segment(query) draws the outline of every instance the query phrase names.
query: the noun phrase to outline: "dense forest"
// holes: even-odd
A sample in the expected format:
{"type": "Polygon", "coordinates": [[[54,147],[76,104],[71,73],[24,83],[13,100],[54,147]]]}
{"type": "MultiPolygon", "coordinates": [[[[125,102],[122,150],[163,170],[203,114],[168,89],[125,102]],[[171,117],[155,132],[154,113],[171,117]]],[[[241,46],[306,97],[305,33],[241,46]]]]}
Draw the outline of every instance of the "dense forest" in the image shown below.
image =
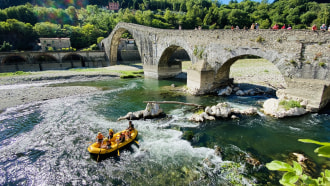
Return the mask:
{"type": "Polygon", "coordinates": [[[230,28],[231,26],[248,27],[253,23],[258,23],[261,29],[267,29],[276,23],[280,25],[287,24],[291,24],[294,29],[305,29],[316,23],[318,27],[322,24],[330,25],[330,3],[319,3],[315,1],[305,0],[276,0],[271,4],[266,0],[259,2],[248,0],[244,0],[239,3],[233,0],[228,4],[222,4],[217,1],[211,0],[124,0],[118,1],[96,0],[57,0],[56,3],[52,0],[0,0],[0,51],[11,50],[27,50],[38,49],[35,47],[39,37],[69,37],[74,48],[79,49],[86,48],[96,43],[103,37],[107,37],[118,22],[128,22],[160,28],[167,29],[176,29],[181,25],[183,29],[193,29],[200,26],[204,29],[217,29],[230,28]],[[109,2],[119,2],[121,10],[116,11],[111,11],[106,8],[109,2]]]}

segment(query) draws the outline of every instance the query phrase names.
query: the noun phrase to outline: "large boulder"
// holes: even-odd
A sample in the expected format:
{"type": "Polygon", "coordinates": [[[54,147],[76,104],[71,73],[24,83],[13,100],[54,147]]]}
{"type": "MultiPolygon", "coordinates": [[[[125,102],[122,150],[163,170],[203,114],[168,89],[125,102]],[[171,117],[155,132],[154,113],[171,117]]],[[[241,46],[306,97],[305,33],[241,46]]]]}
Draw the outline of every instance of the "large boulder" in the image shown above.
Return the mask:
{"type": "Polygon", "coordinates": [[[147,105],[144,111],[143,112],[143,117],[156,117],[163,113],[163,111],[160,107],[159,104],[155,103],[147,103],[147,105]]]}
{"type": "Polygon", "coordinates": [[[154,118],[158,117],[163,116],[165,115],[163,111],[160,107],[159,104],[155,103],[148,103],[145,109],[145,110],[138,111],[134,112],[129,112],[124,116],[117,119],[118,121],[121,120],[127,119],[128,120],[135,120],[143,118],[154,118]]]}
{"type": "Polygon", "coordinates": [[[213,116],[227,118],[231,113],[231,108],[229,104],[227,103],[218,103],[218,104],[211,107],[206,107],[205,111],[208,115],[212,115],[213,116]]]}
{"type": "Polygon", "coordinates": [[[263,112],[268,115],[270,115],[277,118],[282,118],[292,116],[298,116],[303,115],[307,113],[307,110],[301,107],[298,108],[298,107],[291,108],[287,110],[285,108],[281,107],[279,103],[280,103],[281,100],[280,100],[272,98],[267,100],[266,100],[263,105],[263,112]]]}

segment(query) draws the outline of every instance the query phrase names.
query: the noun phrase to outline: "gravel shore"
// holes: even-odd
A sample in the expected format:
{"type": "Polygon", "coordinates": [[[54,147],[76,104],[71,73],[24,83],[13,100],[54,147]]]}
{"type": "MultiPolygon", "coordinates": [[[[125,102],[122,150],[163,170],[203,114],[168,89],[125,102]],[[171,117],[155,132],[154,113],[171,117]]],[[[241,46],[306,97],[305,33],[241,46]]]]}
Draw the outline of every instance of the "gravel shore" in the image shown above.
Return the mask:
{"type": "Polygon", "coordinates": [[[53,84],[71,82],[92,81],[105,80],[113,78],[119,78],[120,73],[119,72],[120,70],[127,71],[136,71],[140,68],[130,66],[119,65],[115,66],[94,69],[91,71],[51,71],[33,72],[29,75],[13,76],[8,76],[0,77],[0,113],[8,108],[31,103],[64,97],[87,94],[99,91],[102,91],[94,87],[78,86],[53,87],[48,85],[53,84]]]}
{"type": "MultiPolygon", "coordinates": [[[[59,83],[85,81],[92,81],[105,80],[113,78],[119,78],[120,74],[119,71],[136,71],[142,68],[141,66],[116,65],[115,66],[93,69],[89,71],[73,71],[69,70],[65,71],[51,71],[33,72],[29,75],[11,76],[0,76],[0,112],[10,107],[52,99],[77,95],[82,95],[101,91],[94,87],[78,86],[53,87],[48,85],[59,83]]],[[[250,83],[260,85],[275,87],[281,86],[284,81],[283,78],[274,65],[262,59],[244,60],[239,60],[232,66],[230,76],[235,78],[234,83],[250,83]]]]}

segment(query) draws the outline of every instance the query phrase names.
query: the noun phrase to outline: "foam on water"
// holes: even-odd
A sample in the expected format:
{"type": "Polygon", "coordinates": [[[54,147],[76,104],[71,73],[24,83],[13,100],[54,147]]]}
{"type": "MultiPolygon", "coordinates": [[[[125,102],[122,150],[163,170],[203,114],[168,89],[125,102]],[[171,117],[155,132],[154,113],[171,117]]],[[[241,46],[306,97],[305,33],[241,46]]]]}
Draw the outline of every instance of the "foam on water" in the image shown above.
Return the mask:
{"type": "MultiPolygon", "coordinates": [[[[120,161],[110,158],[100,163],[95,162],[90,156],[86,147],[94,140],[98,130],[105,134],[110,127],[117,131],[127,128],[127,121],[115,122],[95,112],[94,107],[104,101],[103,94],[115,94],[121,91],[135,88],[134,83],[129,86],[109,91],[105,93],[87,96],[70,97],[43,102],[40,106],[32,106],[10,117],[11,112],[1,113],[2,121],[18,118],[27,117],[34,113],[38,113],[37,120],[32,125],[30,130],[19,132],[14,136],[1,142],[0,156],[1,174],[6,175],[6,179],[0,179],[0,185],[11,183],[16,184],[40,185],[57,184],[71,184],[76,185],[98,183],[114,183],[118,182],[129,184],[134,182],[138,176],[141,181],[147,184],[165,183],[172,179],[171,177],[161,179],[160,175],[181,175],[174,180],[183,183],[188,183],[200,176],[201,172],[205,171],[209,174],[216,174],[216,169],[220,170],[219,166],[222,161],[220,157],[214,155],[214,150],[207,148],[193,148],[188,141],[181,139],[182,132],[176,130],[159,128],[160,126],[172,124],[186,126],[186,124],[177,120],[185,115],[174,116],[174,120],[158,120],[134,121],[135,126],[139,132],[139,148],[133,145],[130,151],[121,151],[120,161]],[[217,166],[211,168],[210,163],[217,166]]],[[[13,124],[9,122],[5,128],[13,124]]]]}

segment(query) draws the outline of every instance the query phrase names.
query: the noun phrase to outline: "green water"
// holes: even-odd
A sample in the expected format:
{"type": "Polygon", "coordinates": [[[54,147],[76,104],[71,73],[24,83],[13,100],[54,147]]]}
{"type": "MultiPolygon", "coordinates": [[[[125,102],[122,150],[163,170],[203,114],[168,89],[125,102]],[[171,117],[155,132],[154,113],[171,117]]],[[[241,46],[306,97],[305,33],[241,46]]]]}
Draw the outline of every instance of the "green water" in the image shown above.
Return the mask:
{"type": "Polygon", "coordinates": [[[88,152],[87,148],[99,131],[105,134],[110,127],[117,131],[127,127],[127,121],[116,121],[120,116],[124,116],[128,112],[142,110],[147,106],[143,101],[177,101],[193,103],[204,105],[214,105],[220,102],[229,102],[232,107],[247,108],[251,106],[261,107],[259,102],[268,98],[263,96],[248,97],[192,96],[182,95],[177,92],[169,92],[167,87],[174,83],[178,86],[184,86],[185,82],[165,80],[161,81],[144,79],[124,80],[116,79],[115,80],[67,84],[63,86],[73,86],[78,85],[95,86],[101,88],[102,92],[89,95],[63,98],[32,105],[28,105],[8,110],[0,115],[0,185],[93,185],[98,184],[107,185],[250,185],[254,183],[263,185],[269,182],[277,185],[277,180],[268,179],[271,173],[264,167],[265,163],[269,162],[275,159],[286,161],[292,152],[304,153],[311,161],[315,162],[318,171],[323,167],[329,168],[329,161],[314,154],[315,145],[299,143],[296,139],[307,138],[323,141],[330,141],[330,116],[326,114],[310,114],[299,117],[283,119],[274,119],[260,113],[254,116],[244,116],[236,120],[226,119],[201,123],[188,122],[188,118],[196,111],[192,107],[179,105],[160,105],[170,117],[158,119],[133,121],[139,132],[138,140],[140,145],[132,144],[128,149],[120,151],[120,157],[109,157],[98,163],[88,152]],[[262,164],[254,167],[245,162],[247,157],[257,158],[262,164]],[[221,156],[214,155],[214,146],[220,147],[222,151],[221,156]]]}

